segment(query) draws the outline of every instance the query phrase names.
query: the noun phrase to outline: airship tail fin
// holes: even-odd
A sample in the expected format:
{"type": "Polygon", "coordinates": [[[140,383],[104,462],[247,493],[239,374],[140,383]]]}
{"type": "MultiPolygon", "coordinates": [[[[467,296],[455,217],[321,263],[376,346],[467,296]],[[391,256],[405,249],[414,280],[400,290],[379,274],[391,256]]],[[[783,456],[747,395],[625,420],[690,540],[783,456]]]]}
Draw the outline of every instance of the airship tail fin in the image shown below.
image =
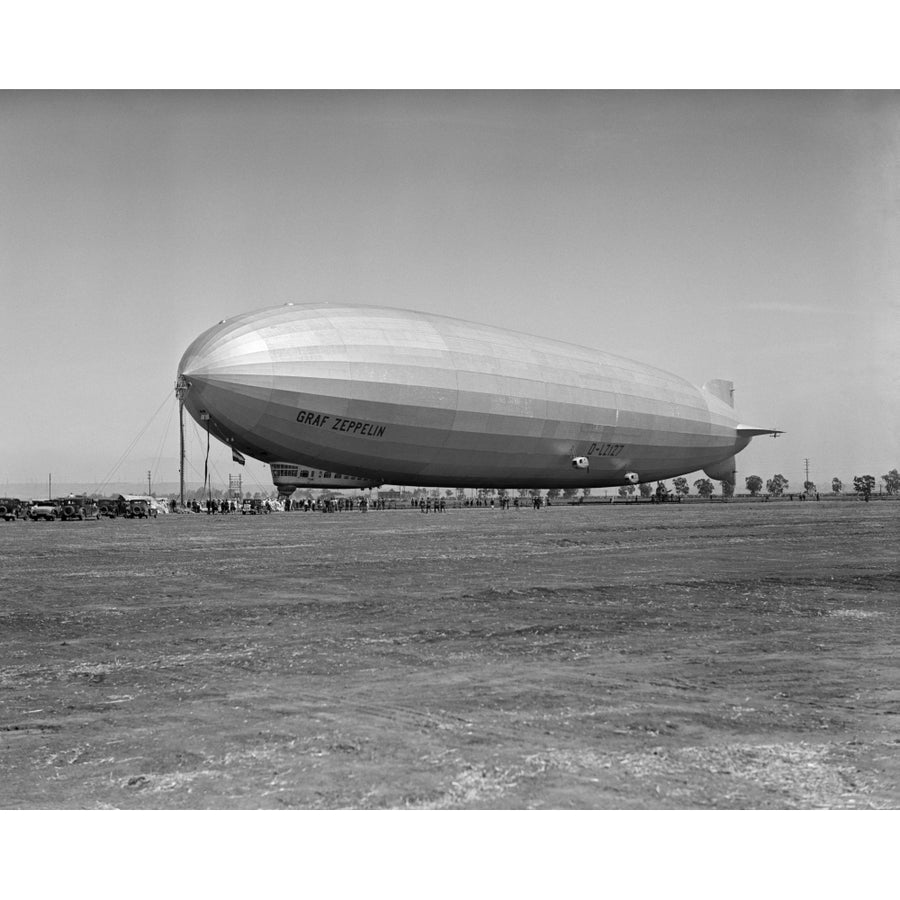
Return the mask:
{"type": "Polygon", "coordinates": [[[736,428],[738,435],[742,437],[751,437],[763,435],[771,435],[774,437],[784,433],[782,430],[764,428],[740,424],[736,428]]]}
{"type": "Polygon", "coordinates": [[[719,379],[715,379],[705,383],[701,389],[727,404],[730,407],[734,407],[733,397],[734,389],[734,385],[732,381],[719,379]]]}
{"type": "Polygon", "coordinates": [[[734,484],[736,480],[736,460],[734,454],[726,459],[711,465],[704,467],[703,471],[709,477],[717,480],[734,484]]]}

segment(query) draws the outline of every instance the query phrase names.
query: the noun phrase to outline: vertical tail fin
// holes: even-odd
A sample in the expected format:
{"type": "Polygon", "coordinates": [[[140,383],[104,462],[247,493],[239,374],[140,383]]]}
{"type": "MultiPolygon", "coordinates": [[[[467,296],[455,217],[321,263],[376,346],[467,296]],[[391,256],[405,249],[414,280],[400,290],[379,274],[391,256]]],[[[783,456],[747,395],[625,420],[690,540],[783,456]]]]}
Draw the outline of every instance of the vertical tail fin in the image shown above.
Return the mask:
{"type": "Polygon", "coordinates": [[[734,385],[732,381],[719,379],[715,379],[705,383],[701,389],[727,404],[730,407],[734,407],[733,395],[734,393],[734,385]]]}
{"type": "Polygon", "coordinates": [[[736,460],[734,454],[726,459],[711,465],[705,466],[703,470],[707,476],[714,479],[732,484],[736,483],[736,460]]]}

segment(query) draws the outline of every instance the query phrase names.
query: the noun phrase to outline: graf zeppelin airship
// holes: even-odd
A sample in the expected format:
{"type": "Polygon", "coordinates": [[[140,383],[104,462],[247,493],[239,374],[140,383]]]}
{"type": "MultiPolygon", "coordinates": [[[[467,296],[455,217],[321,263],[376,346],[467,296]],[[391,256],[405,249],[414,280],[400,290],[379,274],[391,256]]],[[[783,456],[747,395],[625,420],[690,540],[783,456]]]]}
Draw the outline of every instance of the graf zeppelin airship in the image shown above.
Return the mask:
{"type": "Polygon", "coordinates": [[[186,408],[201,425],[234,449],[270,464],[301,464],[381,483],[427,486],[517,488],[614,486],[659,480],[702,469],[712,478],[734,481],[735,457],[755,435],[776,434],[776,430],[740,425],[732,406],[732,383],[716,379],[699,388],[673,374],[602,351],[424,312],[357,305],[286,304],[224,319],[195,339],[179,362],[177,386],[186,408]]]}

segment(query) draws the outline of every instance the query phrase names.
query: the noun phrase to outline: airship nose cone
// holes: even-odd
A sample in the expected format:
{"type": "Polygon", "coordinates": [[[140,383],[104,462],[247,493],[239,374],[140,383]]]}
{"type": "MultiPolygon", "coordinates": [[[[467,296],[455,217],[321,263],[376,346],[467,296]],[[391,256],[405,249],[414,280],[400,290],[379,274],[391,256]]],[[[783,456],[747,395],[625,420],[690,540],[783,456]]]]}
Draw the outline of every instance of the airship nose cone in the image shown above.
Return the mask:
{"type": "Polygon", "coordinates": [[[233,372],[235,366],[243,362],[249,351],[255,350],[268,350],[264,343],[253,331],[249,335],[236,323],[223,320],[201,334],[191,343],[179,362],[178,369],[179,374],[185,376],[221,375],[227,372],[233,372]]]}
{"type": "Polygon", "coordinates": [[[183,355],[178,366],[178,383],[187,409],[195,419],[205,421],[207,416],[225,426],[239,424],[244,428],[252,428],[271,393],[272,383],[272,356],[265,340],[258,329],[247,325],[242,317],[235,320],[224,320],[206,331],[193,341],[183,355]]]}

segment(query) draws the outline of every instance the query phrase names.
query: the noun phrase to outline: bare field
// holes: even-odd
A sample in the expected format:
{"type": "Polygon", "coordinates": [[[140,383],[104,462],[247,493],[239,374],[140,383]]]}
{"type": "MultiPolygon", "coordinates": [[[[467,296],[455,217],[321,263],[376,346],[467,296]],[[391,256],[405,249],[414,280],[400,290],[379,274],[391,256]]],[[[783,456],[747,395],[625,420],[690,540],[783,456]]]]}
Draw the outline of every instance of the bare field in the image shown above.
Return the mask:
{"type": "Polygon", "coordinates": [[[173,516],[147,521],[0,524],[0,808],[22,808],[898,808],[900,804],[900,556],[900,503],[781,502],[454,510],[428,515],[410,511],[241,517],[173,516]]]}

